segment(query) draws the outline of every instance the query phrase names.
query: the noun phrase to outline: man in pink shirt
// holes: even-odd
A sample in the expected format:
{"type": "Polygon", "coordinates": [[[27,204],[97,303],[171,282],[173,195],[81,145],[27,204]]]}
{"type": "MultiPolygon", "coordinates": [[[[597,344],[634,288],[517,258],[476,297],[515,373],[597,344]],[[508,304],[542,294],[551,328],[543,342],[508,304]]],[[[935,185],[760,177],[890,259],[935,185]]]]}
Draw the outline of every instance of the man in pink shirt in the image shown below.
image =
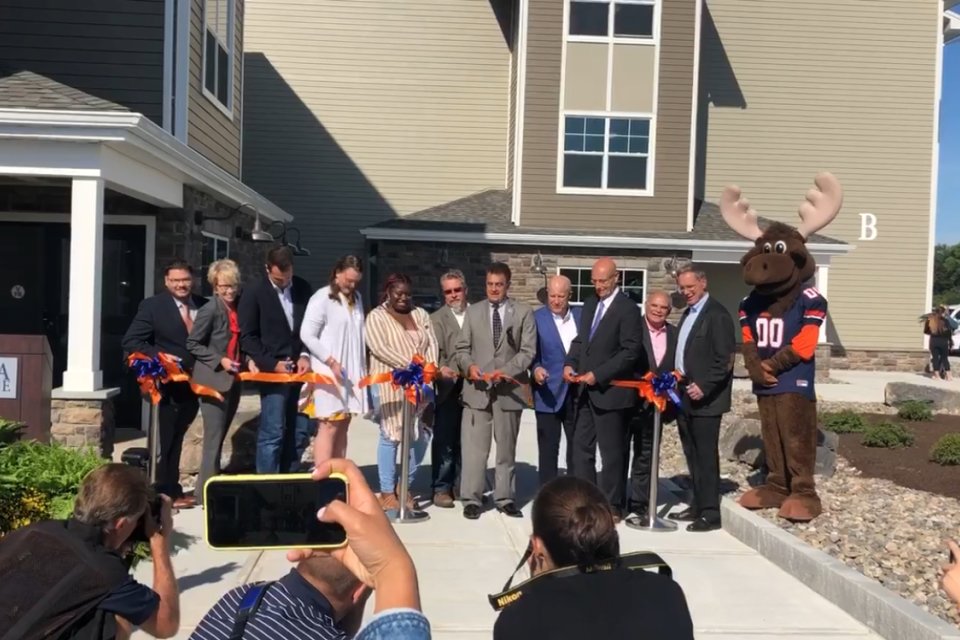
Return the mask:
{"type": "MultiPolygon", "coordinates": [[[[664,290],[654,290],[647,296],[644,306],[644,321],[640,324],[644,349],[648,360],[638,363],[637,372],[641,375],[647,371],[657,373],[674,370],[677,339],[677,328],[666,320],[671,310],[670,296],[664,290]]],[[[654,408],[647,404],[638,408],[637,413],[630,423],[630,437],[633,443],[633,457],[631,467],[631,487],[628,510],[644,518],[648,511],[648,502],[653,439],[653,428],[654,408]]],[[[674,420],[674,413],[669,407],[662,418],[662,423],[674,420]]]]}

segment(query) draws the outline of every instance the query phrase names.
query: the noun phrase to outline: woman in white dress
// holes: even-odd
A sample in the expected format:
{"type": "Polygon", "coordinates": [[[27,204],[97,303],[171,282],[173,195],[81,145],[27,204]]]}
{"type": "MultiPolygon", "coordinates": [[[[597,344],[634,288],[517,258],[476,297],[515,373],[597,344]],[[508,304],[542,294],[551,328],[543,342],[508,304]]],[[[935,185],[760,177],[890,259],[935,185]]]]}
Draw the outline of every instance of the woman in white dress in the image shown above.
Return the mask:
{"type": "Polygon", "coordinates": [[[352,417],[368,411],[367,394],[357,386],[366,373],[364,331],[364,315],[361,297],[357,289],[362,277],[362,260],[350,254],[339,259],[333,269],[329,285],[314,293],[307,306],[301,328],[300,338],[311,354],[311,367],[314,372],[330,376],[337,381],[337,386],[317,385],[314,395],[314,414],[320,423],[314,443],[314,465],[330,459],[346,457],[348,428],[352,417]]]}

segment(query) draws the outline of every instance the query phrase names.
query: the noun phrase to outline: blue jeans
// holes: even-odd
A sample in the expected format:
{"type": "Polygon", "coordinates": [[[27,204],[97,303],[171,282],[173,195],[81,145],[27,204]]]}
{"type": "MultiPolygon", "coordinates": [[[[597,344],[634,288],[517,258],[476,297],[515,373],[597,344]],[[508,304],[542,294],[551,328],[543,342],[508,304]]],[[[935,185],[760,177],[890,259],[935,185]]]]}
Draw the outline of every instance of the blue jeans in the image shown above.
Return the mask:
{"type": "MultiPolygon", "coordinates": [[[[397,451],[402,443],[386,439],[381,428],[377,454],[377,459],[380,487],[381,493],[387,494],[396,492],[397,466],[397,451]]],[[[411,486],[417,469],[422,462],[429,445],[429,438],[424,435],[412,442],[409,454],[409,483],[407,487],[411,486]]]]}
{"type": "Polygon", "coordinates": [[[430,640],[431,632],[429,621],[421,612],[410,609],[396,608],[386,610],[374,615],[360,631],[356,636],[356,640],[430,640]]]}
{"type": "Polygon", "coordinates": [[[310,439],[310,420],[298,419],[299,384],[260,384],[261,414],[257,437],[256,470],[259,474],[298,472],[300,467],[300,461],[310,439]]]}

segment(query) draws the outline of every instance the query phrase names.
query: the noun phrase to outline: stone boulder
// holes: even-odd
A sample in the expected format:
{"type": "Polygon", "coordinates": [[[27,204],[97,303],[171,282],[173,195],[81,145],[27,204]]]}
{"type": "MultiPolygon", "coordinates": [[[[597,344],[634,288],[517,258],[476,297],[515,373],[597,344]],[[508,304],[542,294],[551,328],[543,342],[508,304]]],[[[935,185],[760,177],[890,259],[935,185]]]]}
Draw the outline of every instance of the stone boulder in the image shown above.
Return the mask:
{"type": "Polygon", "coordinates": [[[839,442],[839,438],[838,434],[818,428],[815,474],[825,477],[832,477],[836,471],[837,453],[839,442]]]}
{"type": "Polygon", "coordinates": [[[900,382],[891,382],[885,386],[885,404],[889,406],[896,406],[908,400],[916,400],[930,403],[932,410],[936,412],[953,413],[960,413],[960,391],[952,389],[929,385],[900,382]]]}
{"type": "Polygon", "coordinates": [[[722,422],[719,443],[719,453],[722,458],[733,461],[743,462],[754,468],[760,467],[763,463],[763,446],[761,434],[760,421],[756,419],[747,418],[731,413],[725,415],[722,422]]]}
{"type": "MultiPolygon", "coordinates": [[[[224,472],[233,473],[253,472],[255,468],[256,444],[256,437],[260,413],[247,411],[238,412],[225,437],[221,453],[221,467],[224,472]]],[[[203,428],[202,419],[198,416],[185,435],[182,449],[180,466],[181,484],[186,488],[194,486],[201,464],[203,440],[203,428]]]]}

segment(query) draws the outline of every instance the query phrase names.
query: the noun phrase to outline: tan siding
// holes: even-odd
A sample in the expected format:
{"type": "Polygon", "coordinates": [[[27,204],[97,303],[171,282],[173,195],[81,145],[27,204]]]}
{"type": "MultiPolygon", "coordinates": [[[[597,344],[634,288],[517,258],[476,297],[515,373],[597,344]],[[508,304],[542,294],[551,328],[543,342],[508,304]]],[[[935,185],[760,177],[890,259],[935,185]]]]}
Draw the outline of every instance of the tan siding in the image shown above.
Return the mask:
{"type": "Polygon", "coordinates": [[[188,144],[232,175],[239,177],[240,161],[240,133],[243,103],[242,74],[244,18],[245,1],[235,0],[235,38],[233,64],[233,100],[232,119],[219,109],[203,93],[203,40],[204,36],[203,15],[204,0],[193,0],[191,10],[190,49],[190,84],[188,112],[188,144]]]}
{"type": "Polygon", "coordinates": [[[831,170],[845,186],[845,204],[838,219],[823,233],[857,245],[851,255],[834,260],[829,279],[831,339],[846,348],[917,348],[923,345],[916,317],[922,313],[929,285],[927,271],[935,75],[937,6],[924,0],[902,0],[865,15],[861,3],[816,0],[792,5],[787,20],[781,8],[770,3],[744,3],[739,0],[711,0],[705,20],[713,20],[721,43],[704,41],[702,77],[712,98],[707,117],[706,198],[716,200],[725,184],[737,181],[762,215],[795,223],[797,207],[817,170],[831,170]],[[879,220],[877,240],[860,241],[860,212],[874,212],[879,220]]]}
{"type": "Polygon", "coordinates": [[[359,228],[395,216],[408,214],[486,189],[505,187],[509,120],[510,50],[489,1],[452,2],[445,0],[371,0],[367,2],[248,0],[244,158],[244,180],[293,214],[313,257],[298,260],[298,268],[319,285],[337,254],[363,250],[359,228]]]}
{"type": "Polygon", "coordinates": [[[109,101],[120,103],[162,125],[164,0],[101,0],[81,3],[74,0],[47,0],[41,4],[34,0],[0,0],[0,62],[14,70],[29,70],[109,101]]]}
{"type": "Polygon", "coordinates": [[[657,122],[653,197],[557,194],[559,104],[564,2],[557,0],[530,0],[530,15],[521,196],[521,224],[525,226],[642,231],[686,231],[688,206],[690,123],[693,83],[695,4],[692,0],[664,3],[662,13],[658,117],[657,122]]]}

